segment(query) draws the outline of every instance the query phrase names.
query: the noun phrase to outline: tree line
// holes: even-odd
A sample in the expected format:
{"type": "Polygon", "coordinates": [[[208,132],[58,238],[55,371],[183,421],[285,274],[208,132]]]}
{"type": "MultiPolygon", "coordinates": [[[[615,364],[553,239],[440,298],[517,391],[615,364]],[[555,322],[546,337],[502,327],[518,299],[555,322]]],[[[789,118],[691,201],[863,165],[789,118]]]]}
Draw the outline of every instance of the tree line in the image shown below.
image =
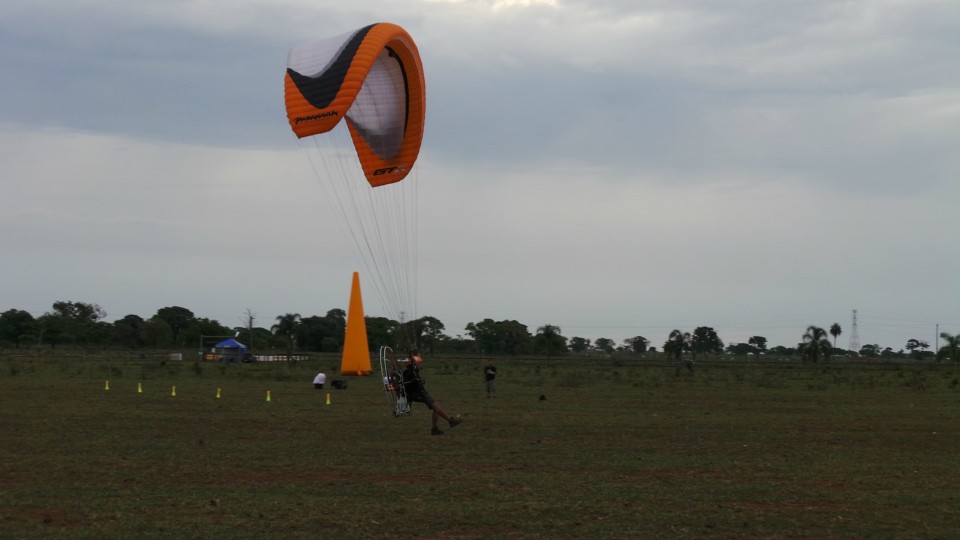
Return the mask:
{"type": "MultiPolygon", "coordinates": [[[[9,348],[74,346],[89,347],[116,347],[130,350],[204,346],[204,338],[237,336],[252,352],[276,350],[322,352],[338,352],[342,349],[347,315],[343,309],[331,309],[325,315],[304,317],[293,312],[277,316],[270,327],[257,326],[257,316],[247,309],[244,326],[228,327],[215,320],[198,317],[189,309],[178,306],[162,307],[150,318],[129,314],[111,323],[106,322],[107,313],[97,304],[57,300],[49,311],[38,317],[20,309],[10,309],[0,314],[0,346],[9,348]]],[[[429,353],[463,353],[499,355],[541,355],[633,353],[637,355],[658,351],[648,338],[637,335],[618,343],[608,338],[589,339],[577,336],[566,337],[559,326],[545,323],[532,333],[528,326],[517,321],[485,319],[467,324],[462,335],[448,336],[440,319],[429,316],[401,322],[382,317],[365,317],[370,348],[388,345],[401,352],[417,348],[429,353]]],[[[659,350],[670,358],[695,360],[709,355],[731,354],[739,356],[771,354],[781,356],[799,355],[805,362],[819,362],[834,356],[933,356],[928,343],[913,338],[906,343],[909,354],[870,343],[853,352],[837,347],[836,341],[843,331],[837,322],[827,329],[810,325],[795,347],[776,346],[768,349],[767,337],[751,336],[746,343],[724,344],[714,328],[702,325],[690,332],[674,329],[659,350]]],[[[960,336],[943,332],[941,336],[946,344],[935,353],[936,359],[960,362],[960,336]]]]}

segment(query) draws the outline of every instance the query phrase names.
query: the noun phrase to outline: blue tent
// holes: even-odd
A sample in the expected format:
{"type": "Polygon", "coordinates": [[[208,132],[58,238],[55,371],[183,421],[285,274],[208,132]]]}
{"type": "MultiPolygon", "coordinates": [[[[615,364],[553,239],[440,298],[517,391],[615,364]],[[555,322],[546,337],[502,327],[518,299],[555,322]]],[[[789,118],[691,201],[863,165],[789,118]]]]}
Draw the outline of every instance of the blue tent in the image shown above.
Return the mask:
{"type": "Polygon", "coordinates": [[[219,356],[220,361],[239,363],[243,360],[243,358],[247,351],[246,346],[232,338],[220,342],[215,345],[215,351],[219,356]]]}
{"type": "Polygon", "coordinates": [[[240,354],[243,354],[247,351],[246,346],[232,338],[225,340],[220,342],[215,345],[215,348],[220,349],[238,349],[240,354]]]}

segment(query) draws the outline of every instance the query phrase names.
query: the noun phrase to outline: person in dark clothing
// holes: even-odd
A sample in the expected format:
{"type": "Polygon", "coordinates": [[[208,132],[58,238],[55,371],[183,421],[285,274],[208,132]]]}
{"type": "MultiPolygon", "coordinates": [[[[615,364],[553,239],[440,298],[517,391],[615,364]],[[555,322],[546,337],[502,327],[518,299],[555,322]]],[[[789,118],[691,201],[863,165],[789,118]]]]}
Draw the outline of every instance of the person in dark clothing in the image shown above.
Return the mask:
{"type": "Polygon", "coordinates": [[[406,395],[408,400],[414,402],[423,402],[432,412],[432,425],[431,434],[436,435],[440,435],[445,433],[438,428],[438,419],[442,418],[447,421],[451,428],[456,426],[463,421],[458,417],[451,417],[444,409],[429,393],[426,389],[420,373],[420,365],[414,361],[409,361],[402,372],[402,381],[406,395]]]}

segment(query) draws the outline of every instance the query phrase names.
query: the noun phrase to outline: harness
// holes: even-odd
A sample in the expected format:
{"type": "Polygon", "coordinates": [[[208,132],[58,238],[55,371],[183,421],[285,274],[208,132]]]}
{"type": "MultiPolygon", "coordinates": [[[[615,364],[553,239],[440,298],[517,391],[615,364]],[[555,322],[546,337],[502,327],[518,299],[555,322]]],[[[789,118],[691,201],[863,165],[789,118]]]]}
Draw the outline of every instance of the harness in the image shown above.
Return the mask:
{"type": "Polygon", "coordinates": [[[409,400],[414,401],[421,397],[424,381],[420,374],[419,368],[411,363],[406,368],[401,371],[402,382],[406,394],[409,400]]]}

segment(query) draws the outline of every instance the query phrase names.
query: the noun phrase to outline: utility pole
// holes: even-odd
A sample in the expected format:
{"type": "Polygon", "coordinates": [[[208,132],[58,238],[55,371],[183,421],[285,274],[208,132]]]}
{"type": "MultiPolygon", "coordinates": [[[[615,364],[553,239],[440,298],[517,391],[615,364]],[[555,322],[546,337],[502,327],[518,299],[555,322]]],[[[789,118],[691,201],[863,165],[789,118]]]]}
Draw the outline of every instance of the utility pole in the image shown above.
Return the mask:
{"type": "Polygon", "coordinates": [[[245,313],[248,333],[248,352],[253,350],[254,346],[253,339],[253,327],[255,320],[256,315],[252,310],[248,308],[245,313]]]}
{"type": "Polygon", "coordinates": [[[859,353],[860,348],[860,344],[858,332],[857,311],[855,308],[853,312],[851,338],[850,336],[849,349],[854,352],[859,353]]]}

